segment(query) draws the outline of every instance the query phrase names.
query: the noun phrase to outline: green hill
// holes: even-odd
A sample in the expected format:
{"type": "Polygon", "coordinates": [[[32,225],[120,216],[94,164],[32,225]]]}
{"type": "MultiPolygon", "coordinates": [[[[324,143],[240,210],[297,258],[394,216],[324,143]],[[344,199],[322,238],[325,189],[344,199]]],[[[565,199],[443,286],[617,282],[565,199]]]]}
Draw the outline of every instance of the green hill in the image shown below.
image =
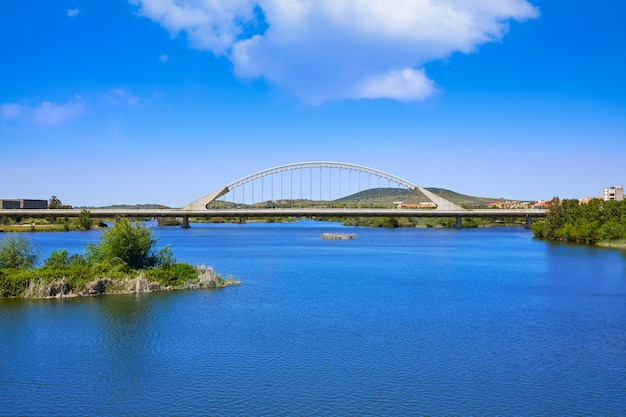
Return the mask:
{"type": "MultiPolygon", "coordinates": [[[[402,201],[406,203],[414,203],[428,201],[430,200],[422,193],[402,188],[376,188],[356,193],[334,201],[346,203],[358,201],[364,203],[378,201],[402,201]]],[[[496,198],[482,197],[478,197],[461,194],[447,189],[432,187],[426,187],[427,190],[456,204],[464,206],[484,206],[489,204],[496,200],[496,198]]]]}
{"type": "Polygon", "coordinates": [[[143,209],[147,210],[156,209],[170,209],[170,207],[164,205],[156,204],[137,204],[133,205],[123,204],[116,204],[118,205],[113,205],[97,207],[75,207],[78,209],[111,209],[122,210],[143,209]]]}

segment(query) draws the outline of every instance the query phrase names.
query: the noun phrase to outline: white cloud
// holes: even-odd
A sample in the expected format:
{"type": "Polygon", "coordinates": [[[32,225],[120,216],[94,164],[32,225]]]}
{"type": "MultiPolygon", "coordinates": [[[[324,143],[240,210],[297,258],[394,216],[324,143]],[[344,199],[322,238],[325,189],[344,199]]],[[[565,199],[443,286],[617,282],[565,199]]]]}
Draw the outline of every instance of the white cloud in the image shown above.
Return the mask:
{"type": "Polygon", "coordinates": [[[192,47],[204,50],[209,50],[219,55],[227,52],[233,45],[242,31],[244,23],[250,21],[254,16],[254,0],[190,0],[186,1],[172,0],[129,0],[131,4],[139,5],[141,14],[158,22],[175,36],[181,32],[186,32],[192,47]]]}
{"type": "Polygon", "coordinates": [[[174,35],[185,32],[191,47],[230,57],[236,74],[243,78],[263,78],[313,104],[334,99],[388,98],[403,100],[422,100],[435,91],[434,82],[427,78],[423,68],[427,62],[448,57],[454,52],[471,53],[484,43],[500,40],[507,33],[509,21],[538,17],[538,10],[525,0],[226,0],[129,0],[140,6],[139,13],[161,24],[174,35]],[[250,29],[261,28],[259,13],[265,18],[266,30],[250,35],[250,29]]]}
{"type": "Polygon", "coordinates": [[[169,59],[169,56],[166,54],[162,54],[159,56],[159,60],[163,63],[167,63],[169,59]]]}
{"type": "Polygon", "coordinates": [[[59,126],[79,117],[85,113],[87,107],[78,97],[70,102],[62,104],[49,102],[43,102],[36,105],[13,103],[7,103],[0,106],[0,113],[4,118],[11,119],[21,120],[34,123],[39,125],[54,126],[59,126]]]}
{"type": "Polygon", "coordinates": [[[22,114],[22,110],[23,106],[19,104],[15,103],[8,103],[0,106],[0,113],[3,117],[8,118],[17,118],[21,116],[22,114]]]}
{"type": "Polygon", "coordinates": [[[104,97],[108,104],[113,105],[117,105],[120,99],[128,104],[132,105],[136,105],[138,102],[138,97],[131,92],[125,88],[119,87],[121,88],[115,88],[104,94],[104,97]]]}
{"type": "Polygon", "coordinates": [[[363,83],[357,86],[351,95],[352,98],[357,98],[372,99],[384,97],[404,101],[421,100],[431,95],[436,89],[433,82],[427,78],[423,70],[415,70],[411,68],[406,68],[399,71],[394,71],[372,77],[363,81],[363,83]]]}
{"type": "Polygon", "coordinates": [[[78,15],[80,11],[77,7],[76,9],[69,9],[68,8],[67,13],[69,17],[74,17],[78,15]]]}

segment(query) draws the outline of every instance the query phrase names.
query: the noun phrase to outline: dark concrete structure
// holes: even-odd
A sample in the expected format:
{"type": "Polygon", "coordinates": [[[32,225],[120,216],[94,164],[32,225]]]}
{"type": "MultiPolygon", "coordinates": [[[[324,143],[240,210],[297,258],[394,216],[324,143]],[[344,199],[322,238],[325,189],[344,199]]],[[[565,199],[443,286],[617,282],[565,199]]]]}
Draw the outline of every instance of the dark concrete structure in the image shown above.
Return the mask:
{"type": "Polygon", "coordinates": [[[0,199],[0,209],[48,209],[48,204],[47,200],[23,199],[0,199]]]}

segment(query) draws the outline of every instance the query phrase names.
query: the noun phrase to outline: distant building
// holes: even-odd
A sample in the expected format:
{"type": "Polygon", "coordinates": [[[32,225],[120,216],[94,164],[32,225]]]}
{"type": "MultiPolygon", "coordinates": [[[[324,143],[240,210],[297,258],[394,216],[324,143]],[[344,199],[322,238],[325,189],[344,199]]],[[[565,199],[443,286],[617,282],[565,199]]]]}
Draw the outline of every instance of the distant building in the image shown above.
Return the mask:
{"type": "Polygon", "coordinates": [[[532,204],[532,208],[535,209],[547,209],[550,204],[551,204],[551,201],[543,200],[538,200],[537,202],[533,203],[532,204]]]}
{"type": "Polygon", "coordinates": [[[596,197],[586,196],[588,197],[582,198],[584,199],[579,199],[579,204],[587,204],[593,200],[598,198],[596,197]]]}
{"type": "Polygon", "coordinates": [[[502,200],[498,200],[489,204],[490,209],[491,208],[504,209],[522,209],[530,207],[530,203],[526,202],[502,200]]]}
{"type": "Polygon", "coordinates": [[[612,200],[620,201],[624,200],[624,188],[621,186],[613,186],[615,187],[604,188],[603,191],[603,197],[602,195],[603,200],[607,201],[612,200]]]}
{"type": "Polygon", "coordinates": [[[21,199],[0,199],[0,209],[48,209],[48,204],[47,200],[21,199]]]}

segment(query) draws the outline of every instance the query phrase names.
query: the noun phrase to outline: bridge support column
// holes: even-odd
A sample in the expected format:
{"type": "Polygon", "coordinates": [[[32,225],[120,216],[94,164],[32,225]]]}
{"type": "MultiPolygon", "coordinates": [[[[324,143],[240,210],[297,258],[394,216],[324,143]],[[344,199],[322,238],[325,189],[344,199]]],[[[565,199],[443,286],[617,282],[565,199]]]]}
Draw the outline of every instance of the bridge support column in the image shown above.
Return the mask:
{"type": "Polygon", "coordinates": [[[458,229],[462,229],[462,218],[461,216],[457,216],[456,219],[455,228],[458,229]]]}
{"type": "Polygon", "coordinates": [[[189,221],[189,217],[188,216],[184,216],[182,219],[182,223],[181,227],[184,229],[189,229],[190,227],[189,221]]]}
{"type": "Polygon", "coordinates": [[[532,227],[532,217],[529,215],[526,216],[526,221],[525,228],[527,229],[531,229],[532,227]]]}

